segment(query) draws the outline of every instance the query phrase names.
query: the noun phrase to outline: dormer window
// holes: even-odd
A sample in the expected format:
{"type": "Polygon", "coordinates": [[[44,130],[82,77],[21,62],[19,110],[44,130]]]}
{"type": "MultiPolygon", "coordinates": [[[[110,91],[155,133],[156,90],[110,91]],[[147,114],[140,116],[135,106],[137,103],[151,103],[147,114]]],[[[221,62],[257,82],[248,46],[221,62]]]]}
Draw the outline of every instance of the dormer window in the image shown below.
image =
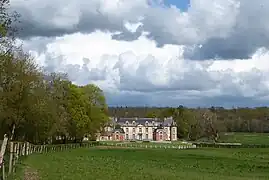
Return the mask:
{"type": "Polygon", "coordinates": [[[146,120],[145,125],[148,126],[148,121],[147,122],[146,120]]]}
{"type": "Polygon", "coordinates": [[[135,121],[131,122],[134,124],[132,125],[135,125],[135,121]]]}
{"type": "Polygon", "coordinates": [[[127,120],[126,123],[127,127],[129,124],[129,122],[127,120]]]}

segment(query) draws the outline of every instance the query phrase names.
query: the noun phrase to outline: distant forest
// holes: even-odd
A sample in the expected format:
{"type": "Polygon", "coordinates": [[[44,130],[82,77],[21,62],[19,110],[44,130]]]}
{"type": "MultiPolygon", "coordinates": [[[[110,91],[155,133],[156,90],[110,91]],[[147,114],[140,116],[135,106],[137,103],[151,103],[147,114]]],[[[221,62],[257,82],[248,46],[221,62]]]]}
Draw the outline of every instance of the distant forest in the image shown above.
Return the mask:
{"type": "Polygon", "coordinates": [[[172,116],[177,123],[178,129],[178,138],[185,138],[189,140],[196,140],[202,138],[206,138],[214,141],[218,141],[221,132],[246,132],[269,133],[269,107],[245,108],[240,108],[226,109],[222,107],[200,108],[193,109],[180,106],[176,108],[166,107],[124,107],[109,107],[109,116],[120,117],[153,117],[162,118],[172,116]]]}

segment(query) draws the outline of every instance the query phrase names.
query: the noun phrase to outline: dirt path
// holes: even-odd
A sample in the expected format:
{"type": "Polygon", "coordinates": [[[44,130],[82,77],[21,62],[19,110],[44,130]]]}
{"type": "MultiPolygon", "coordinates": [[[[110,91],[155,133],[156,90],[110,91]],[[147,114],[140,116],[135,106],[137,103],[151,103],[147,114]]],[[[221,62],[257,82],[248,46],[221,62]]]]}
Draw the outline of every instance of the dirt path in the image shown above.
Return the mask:
{"type": "Polygon", "coordinates": [[[24,180],[39,180],[38,174],[37,171],[32,168],[28,167],[26,167],[24,173],[24,180]]]}

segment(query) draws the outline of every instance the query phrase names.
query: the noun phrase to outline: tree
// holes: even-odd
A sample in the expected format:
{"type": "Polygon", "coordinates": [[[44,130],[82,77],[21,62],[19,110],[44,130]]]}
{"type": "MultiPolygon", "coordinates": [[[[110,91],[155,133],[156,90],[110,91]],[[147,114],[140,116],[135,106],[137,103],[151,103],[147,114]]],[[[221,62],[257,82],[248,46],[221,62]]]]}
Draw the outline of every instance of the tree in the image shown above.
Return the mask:
{"type": "Polygon", "coordinates": [[[9,9],[10,5],[10,1],[8,0],[1,0],[0,3],[0,52],[6,54],[4,53],[9,53],[15,48],[14,44],[16,29],[14,25],[15,22],[19,22],[16,20],[18,20],[19,14],[15,12],[10,12],[9,9]]]}
{"type": "Polygon", "coordinates": [[[87,108],[87,114],[90,119],[91,123],[92,124],[88,124],[89,134],[91,138],[95,139],[95,133],[96,133],[109,121],[108,114],[108,106],[107,106],[105,97],[103,91],[98,87],[92,84],[90,84],[83,87],[81,87],[85,95],[85,98],[87,102],[86,104],[87,108]]]}
{"type": "Polygon", "coordinates": [[[28,104],[31,103],[31,96],[34,92],[35,87],[40,78],[40,74],[38,71],[37,67],[31,58],[27,55],[22,53],[18,53],[17,55],[11,54],[7,54],[0,56],[0,85],[1,89],[0,100],[2,107],[1,118],[5,120],[9,130],[9,134],[12,140],[17,126],[25,121],[25,111],[28,104]]]}
{"type": "Polygon", "coordinates": [[[201,109],[200,112],[201,117],[202,121],[201,122],[201,126],[204,131],[204,135],[210,139],[211,139],[215,142],[217,142],[219,138],[219,132],[224,131],[226,131],[223,128],[223,123],[220,121],[218,121],[217,114],[207,109],[201,109]]]}

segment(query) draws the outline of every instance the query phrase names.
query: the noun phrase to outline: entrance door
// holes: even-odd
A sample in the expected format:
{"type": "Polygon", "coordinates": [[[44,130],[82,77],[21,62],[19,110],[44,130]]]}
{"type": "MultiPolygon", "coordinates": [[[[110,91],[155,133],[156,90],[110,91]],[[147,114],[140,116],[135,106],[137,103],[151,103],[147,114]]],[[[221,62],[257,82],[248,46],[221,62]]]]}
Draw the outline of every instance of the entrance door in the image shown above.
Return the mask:
{"type": "Polygon", "coordinates": [[[139,140],[142,141],[142,134],[139,134],[139,140]]]}

